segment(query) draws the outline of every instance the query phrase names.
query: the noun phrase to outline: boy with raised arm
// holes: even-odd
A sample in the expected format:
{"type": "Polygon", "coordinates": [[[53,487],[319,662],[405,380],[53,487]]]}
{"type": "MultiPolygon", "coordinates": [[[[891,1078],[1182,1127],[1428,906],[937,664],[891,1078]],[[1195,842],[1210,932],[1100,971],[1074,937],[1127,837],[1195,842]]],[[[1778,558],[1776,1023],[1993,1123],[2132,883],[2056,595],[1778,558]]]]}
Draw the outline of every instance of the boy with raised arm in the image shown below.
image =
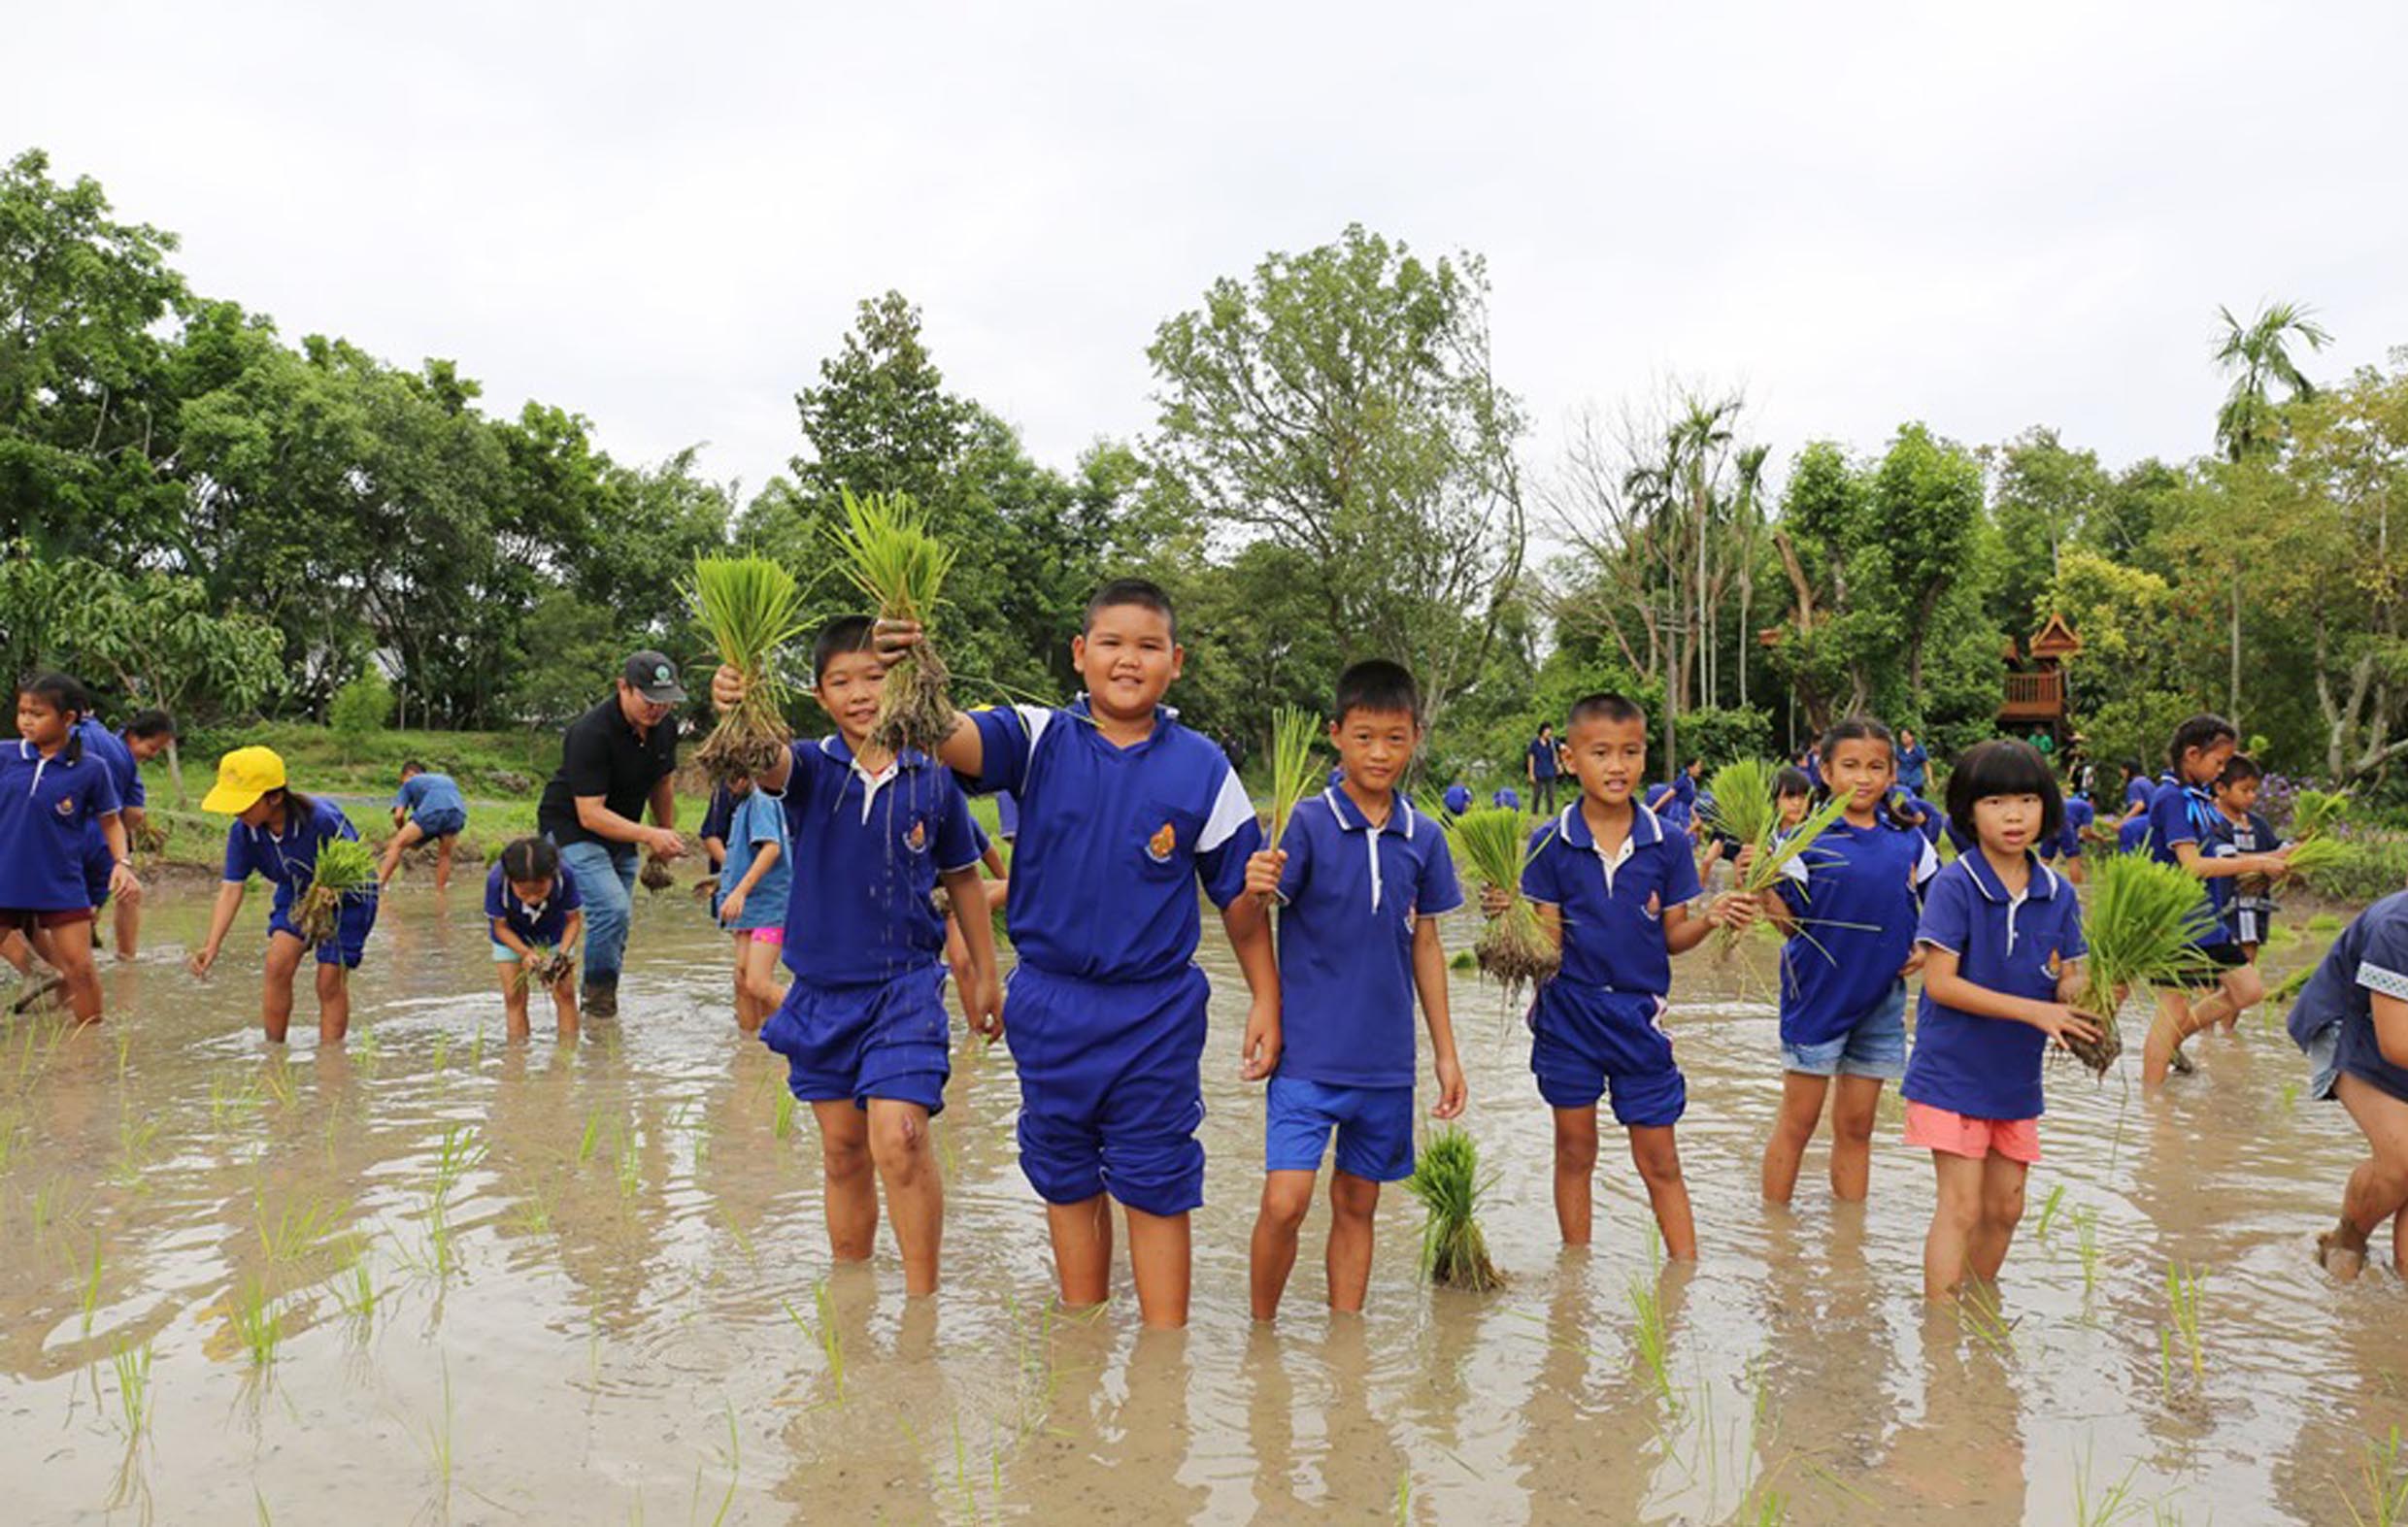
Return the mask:
{"type": "MultiPolygon", "coordinates": [[[[1263,837],[1252,804],[1220,747],[1181,724],[1160,701],[1185,665],[1169,597],[1151,581],[1119,579],[1093,595],[1072,651],[1087,692],[1067,708],[1017,707],[956,715],[937,755],[983,791],[1011,790],[1020,807],[1006,926],[1020,959],[1011,980],[1007,1030],[1023,1099],[1018,1133],[1023,1173],[1045,1201],[1063,1304],[1092,1307],[1108,1298],[1113,1236],[1107,1195],[1124,1208],[1141,1318],[1150,1327],[1186,1324],[1190,1269],[1188,1213],[1202,1202],[1201,1084],[1208,981],[1192,960],[1200,934],[1196,882],[1218,905],[1252,996],[1240,1065],[1247,1080],[1268,1077],[1280,1054],[1279,978],[1265,907],[1244,891],[1248,862],[1263,837]]],[[[891,664],[921,638],[916,623],[880,621],[877,653],[891,664]]]]}

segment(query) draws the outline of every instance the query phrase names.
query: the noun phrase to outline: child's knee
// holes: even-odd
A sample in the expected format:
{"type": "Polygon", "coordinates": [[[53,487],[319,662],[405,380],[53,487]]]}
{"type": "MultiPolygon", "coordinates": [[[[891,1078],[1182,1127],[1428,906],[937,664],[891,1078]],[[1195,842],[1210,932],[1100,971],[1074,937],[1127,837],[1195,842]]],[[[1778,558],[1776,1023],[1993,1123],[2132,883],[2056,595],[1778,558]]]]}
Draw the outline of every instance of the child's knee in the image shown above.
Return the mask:
{"type": "MultiPolygon", "coordinates": [[[[1310,1175],[1283,1173],[1272,1174],[1266,1180],[1260,1208],[1260,1216],[1264,1223],[1284,1233],[1292,1233],[1299,1228],[1309,1212],[1312,1199],[1313,1183],[1310,1175]]],[[[1333,1189],[1333,1208],[1336,1202],[1336,1195],[1333,1189]]]]}
{"type": "Polygon", "coordinates": [[[1634,1165],[1644,1182],[1653,1187],[1678,1186],[1685,1179],[1677,1149],[1668,1142],[1645,1143],[1634,1140],[1632,1153],[1634,1165]]]}
{"type": "Polygon", "coordinates": [[[852,1179],[865,1175],[872,1169],[872,1156],[869,1139],[866,1134],[833,1134],[823,1132],[820,1145],[823,1167],[830,1179],[852,1179]]]}
{"type": "Polygon", "coordinates": [[[1330,1198],[1333,1214],[1340,1218],[1367,1223],[1376,1216],[1381,1188],[1378,1182],[1341,1172],[1333,1178],[1330,1198]]]}
{"type": "Polygon", "coordinates": [[[1593,1116],[1567,1119],[1559,1114],[1555,1123],[1554,1142],[1555,1162],[1559,1169],[1588,1173],[1595,1167],[1599,1146],[1598,1137],[1593,1116]]]}
{"type": "Polygon", "coordinates": [[[2025,1209],[2025,1192],[2022,1183],[1986,1189],[1982,1203],[1983,1217],[1992,1228],[2011,1230],[2019,1224],[2025,1209]]]}
{"type": "Polygon", "coordinates": [[[924,1165],[930,1140],[928,1120],[914,1110],[874,1110],[869,1120],[868,1152],[881,1173],[888,1177],[915,1178],[924,1165]]]}

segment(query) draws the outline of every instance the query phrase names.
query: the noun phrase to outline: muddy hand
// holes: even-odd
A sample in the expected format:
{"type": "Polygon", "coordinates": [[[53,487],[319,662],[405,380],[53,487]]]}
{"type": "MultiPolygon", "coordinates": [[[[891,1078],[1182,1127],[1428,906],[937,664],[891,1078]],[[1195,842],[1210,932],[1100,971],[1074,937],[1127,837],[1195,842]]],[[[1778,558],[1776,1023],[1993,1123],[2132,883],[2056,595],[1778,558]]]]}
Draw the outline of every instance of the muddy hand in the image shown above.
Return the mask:
{"type": "Polygon", "coordinates": [[[731,665],[721,665],[715,671],[711,685],[711,698],[715,710],[723,713],[733,710],[742,703],[748,688],[742,673],[731,665]]]}
{"type": "Polygon", "coordinates": [[[873,626],[873,654],[883,666],[891,667],[923,640],[922,626],[915,620],[878,619],[873,626]]]}

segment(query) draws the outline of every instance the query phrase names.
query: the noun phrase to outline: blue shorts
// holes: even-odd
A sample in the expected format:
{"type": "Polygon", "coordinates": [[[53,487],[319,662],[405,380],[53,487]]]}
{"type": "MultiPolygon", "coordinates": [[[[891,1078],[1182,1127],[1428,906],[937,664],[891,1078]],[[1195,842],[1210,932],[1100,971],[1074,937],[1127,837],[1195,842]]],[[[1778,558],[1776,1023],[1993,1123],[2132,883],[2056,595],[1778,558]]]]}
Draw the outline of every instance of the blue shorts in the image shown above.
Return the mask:
{"type": "Polygon", "coordinates": [[[2341,1069],[2338,1053],[2341,1023],[2337,1020],[2317,1031],[2305,1047],[2311,1073],[2308,1090],[2310,1098],[2319,1101],[2331,1101],[2337,1097],[2337,1083],[2341,1069]]]}
{"type": "MultiPolygon", "coordinates": [[[[316,947],[317,963],[354,969],[361,963],[367,940],[376,920],[378,901],[374,896],[355,898],[347,896],[339,909],[335,934],[316,947]]],[[[271,936],[281,933],[301,941],[302,936],[291,920],[289,900],[281,896],[271,913],[268,929],[271,936]]]]}
{"type": "Polygon", "coordinates": [[[1784,1040],[1782,1049],[1785,1071],[1823,1077],[1859,1076],[1896,1081],[1904,1077],[1907,1053],[1905,1022],[1906,985],[1900,978],[1842,1034],[1824,1042],[1800,1046],[1784,1040]]]}
{"type": "Polygon", "coordinates": [[[456,809],[442,809],[418,813],[413,816],[412,821],[425,837],[431,840],[459,834],[466,825],[466,812],[456,809]]]}
{"type": "Polygon", "coordinates": [[[831,987],[796,980],[759,1033],[761,1042],[789,1062],[789,1090],[799,1102],[850,1101],[864,1109],[871,1098],[920,1105],[933,1116],[944,1110],[944,1089],[950,1077],[950,1019],[943,1000],[949,970],[937,962],[874,984],[831,987]]]}
{"type": "Polygon", "coordinates": [[[1267,1093],[1265,1171],[1320,1171],[1333,1129],[1336,1133],[1337,1170],[1377,1183],[1408,1178],[1414,1171],[1413,1086],[1365,1086],[1324,1083],[1277,1074],[1270,1080],[1267,1093]]]}
{"type": "Polygon", "coordinates": [[[1533,1036],[1531,1065],[1542,1097],[1553,1109],[1590,1110],[1610,1088],[1613,1116],[1623,1128],[1672,1126],[1686,1112],[1686,1081],[1674,1059],[1672,1041],[1658,1024],[1665,1003],[1653,994],[1612,992],[1556,979],[1542,985],[1528,1018],[1533,1036]]]}
{"type": "Polygon", "coordinates": [[[111,881],[116,862],[104,839],[94,835],[87,843],[82,866],[88,906],[96,910],[103,908],[109,900],[111,881]]]}
{"type": "Polygon", "coordinates": [[[1078,1204],[1106,1192],[1128,1208],[1167,1217],[1201,1206],[1205,1152],[1195,1134],[1205,1116],[1200,1075],[1209,984],[1194,966],[1155,980],[1100,982],[1054,975],[1022,963],[1012,974],[1006,1005],[1006,1036],[1020,1078],[1021,1107],[1018,1132],[1023,1174],[1049,1204],[1078,1204]]]}

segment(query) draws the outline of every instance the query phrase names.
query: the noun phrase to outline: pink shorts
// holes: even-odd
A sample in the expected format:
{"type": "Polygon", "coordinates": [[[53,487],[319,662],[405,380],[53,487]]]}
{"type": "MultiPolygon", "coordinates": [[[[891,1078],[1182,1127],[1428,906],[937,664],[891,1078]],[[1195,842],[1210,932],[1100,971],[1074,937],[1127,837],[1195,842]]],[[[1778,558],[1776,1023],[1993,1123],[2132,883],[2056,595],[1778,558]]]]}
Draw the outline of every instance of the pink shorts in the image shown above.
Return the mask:
{"type": "Polygon", "coordinates": [[[763,927],[750,930],[751,942],[771,946],[782,946],[784,942],[784,931],[782,927],[763,927]]]}
{"type": "Polygon", "coordinates": [[[1905,1144],[1979,1160],[1994,1152],[2009,1159],[2030,1165],[2041,1160],[2036,1118],[1999,1120],[1974,1117],[1910,1100],[1906,1105],[1905,1144]]]}

